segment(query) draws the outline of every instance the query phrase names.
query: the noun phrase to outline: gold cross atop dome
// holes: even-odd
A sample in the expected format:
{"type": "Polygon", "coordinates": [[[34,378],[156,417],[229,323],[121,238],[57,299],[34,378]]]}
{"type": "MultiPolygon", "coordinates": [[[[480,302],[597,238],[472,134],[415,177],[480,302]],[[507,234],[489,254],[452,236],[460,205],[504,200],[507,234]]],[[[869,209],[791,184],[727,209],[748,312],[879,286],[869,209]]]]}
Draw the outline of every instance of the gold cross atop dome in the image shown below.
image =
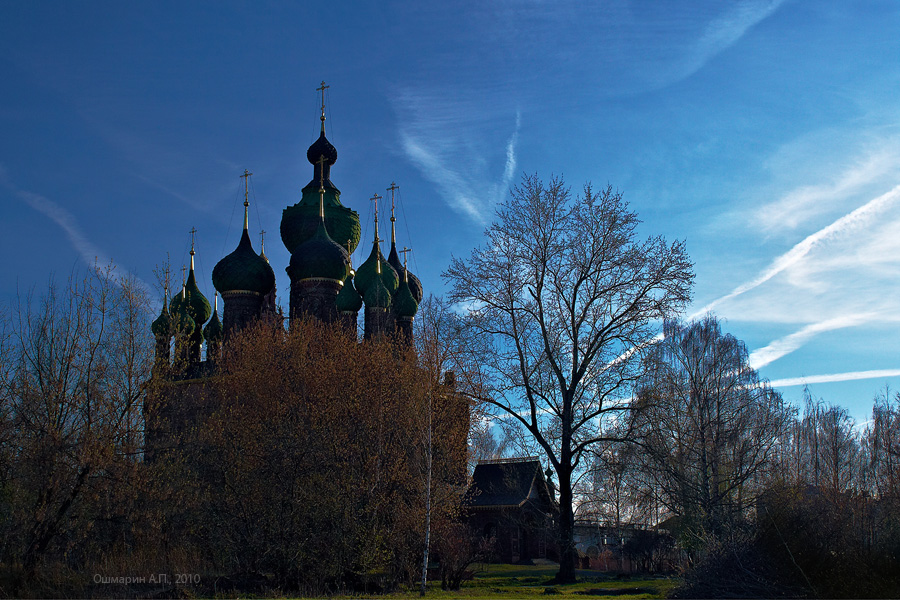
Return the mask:
{"type": "Polygon", "coordinates": [[[321,92],[321,116],[320,116],[322,131],[324,134],[324,124],[326,119],[325,114],[325,90],[331,86],[326,85],[323,80],[320,87],[315,90],[321,92]]]}
{"type": "Polygon", "coordinates": [[[388,189],[386,190],[391,192],[391,215],[390,219],[391,223],[391,243],[394,244],[396,243],[395,223],[395,198],[394,194],[395,190],[400,189],[393,181],[388,189]]]}
{"type": "Polygon", "coordinates": [[[408,272],[407,259],[407,255],[411,250],[410,248],[404,247],[404,249],[398,252],[403,255],[404,277],[404,282],[408,282],[408,272]]]}
{"type": "Polygon", "coordinates": [[[244,209],[245,207],[244,216],[244,229],[249,231],[249,210],[248,212],[249,202],[248,198],[249,194],[249,177],[253,174],[246,169],[240,177],[245,180],[245,188],[244,209]]]}
{"type": "Polygon", "coordinates": [[[378,225],[378,200],[383,197],[375,193],[370,200],[374,202],[374,212],[375,234],[375,242],[378,243],[381,241],[379,236],[378,225]]]}

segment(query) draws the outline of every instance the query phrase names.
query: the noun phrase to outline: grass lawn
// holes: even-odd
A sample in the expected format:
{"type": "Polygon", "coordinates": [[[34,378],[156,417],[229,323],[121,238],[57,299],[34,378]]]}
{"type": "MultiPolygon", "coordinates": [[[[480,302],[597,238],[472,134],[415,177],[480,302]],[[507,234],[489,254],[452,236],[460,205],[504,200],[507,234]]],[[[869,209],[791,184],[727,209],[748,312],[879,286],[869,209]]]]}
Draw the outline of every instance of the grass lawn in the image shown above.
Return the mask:
{"type": "MultiPolygon", "coordinates": [[[[638,577],[627,579],[618,579],[613,575],[597,571],[577,570],[578,583],[567,585],[557,585],[550,583],[559,566],[552,564],[531,566],[491,564],[475,564],[471,568],[474,573],[473,579],[464,581],[459,591],[447,592],[440,590],[440,581],[429,582],[426,598],[452,599],[503,598],[517,599],[534,598],[576,598],[582,600],[590,598],[664,598],[670,589],[678,583],[674,578],[656,578],[638,577]]],[[[384,596],[392,598],[419,598],[417,593],[406,592],[384,596]]]]}

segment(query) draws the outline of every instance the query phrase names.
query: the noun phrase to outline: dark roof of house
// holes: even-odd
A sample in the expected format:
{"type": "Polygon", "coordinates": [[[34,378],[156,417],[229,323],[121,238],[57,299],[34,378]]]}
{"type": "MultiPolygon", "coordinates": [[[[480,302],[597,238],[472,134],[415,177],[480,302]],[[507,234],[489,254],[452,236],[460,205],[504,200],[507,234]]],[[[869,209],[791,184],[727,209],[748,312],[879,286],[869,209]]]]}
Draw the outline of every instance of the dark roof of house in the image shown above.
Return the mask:
{"type": "Polygon", "coordinates": [[[512,459],[499,461],[486,461],[478,463],[474,469],[472,483],[467,494],[467,504],[472,507],[479,508],[522,505],[529,500],[554,504],[550,497],[539,460],[512,459]]]}

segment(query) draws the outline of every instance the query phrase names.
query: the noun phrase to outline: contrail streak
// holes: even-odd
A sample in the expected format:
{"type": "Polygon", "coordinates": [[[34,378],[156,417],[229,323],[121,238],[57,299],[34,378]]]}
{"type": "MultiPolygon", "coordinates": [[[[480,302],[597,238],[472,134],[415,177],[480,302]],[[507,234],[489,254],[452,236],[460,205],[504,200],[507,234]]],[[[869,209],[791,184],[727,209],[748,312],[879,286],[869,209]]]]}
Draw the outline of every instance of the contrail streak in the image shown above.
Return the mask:
{"type": "Polygon", "coordinates": [[[865,225],[868,220],[883,211],[900,198],[900,184],[888,192],[870,201],[832,223],[826,227],[810,235],[773,261],[771,265],[755,278],[739,286],[729,293],[713,301],[697,311],[689,317],[689,321],[708,312],[716,306],[724,302],[756,288],[790,267],[798,263],[817,247],[843,233],[865,225]]]}
{"type": "Polygon", "coordinates": [[[824,383],[848,381],[865,379],[886,378],[900,376],[900,369],[885,369],[881,370],[873,370],[817,375],[773,380],[769,382],[772,387],[786,387],[819,383],[824,383]]]}

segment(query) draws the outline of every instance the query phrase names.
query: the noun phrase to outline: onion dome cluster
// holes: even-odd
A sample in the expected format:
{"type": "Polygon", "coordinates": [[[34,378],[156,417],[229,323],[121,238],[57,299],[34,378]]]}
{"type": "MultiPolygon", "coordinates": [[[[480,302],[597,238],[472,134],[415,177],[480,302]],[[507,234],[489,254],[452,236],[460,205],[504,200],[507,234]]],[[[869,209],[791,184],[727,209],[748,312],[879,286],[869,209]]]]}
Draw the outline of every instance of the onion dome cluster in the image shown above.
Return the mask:
{"type": "Polygon", "coordinates": [[[275,277],[273,269],[265,258],[257,254],[253,249],[248,231],[245,227],[236,249],[217,263],[212,272],[212,281],[215,289],[222,293],[238,291],[248,291],[263,295],[268,294],[275,285],[275,277]]]}

